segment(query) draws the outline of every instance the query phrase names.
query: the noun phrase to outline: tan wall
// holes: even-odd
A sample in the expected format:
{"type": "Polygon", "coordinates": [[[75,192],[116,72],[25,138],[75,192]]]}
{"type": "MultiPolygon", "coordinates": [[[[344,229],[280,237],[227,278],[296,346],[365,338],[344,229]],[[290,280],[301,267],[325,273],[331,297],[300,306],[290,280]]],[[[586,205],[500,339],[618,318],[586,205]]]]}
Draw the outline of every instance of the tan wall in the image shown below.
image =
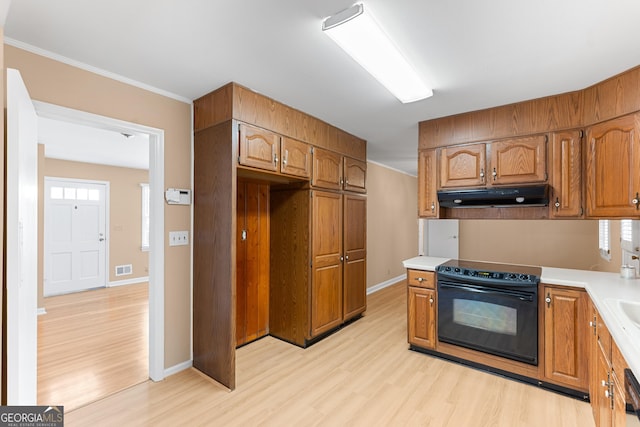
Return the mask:
{"type": "MultiPolygon", "coordinates": [[[[19,70],[32,99],[156,128],[164,129],[165,159],[171,160],[165,163],[165,187],[191,188],[191,105],[178,101],[70,66],[5,44],[4,49],[5,66],[19,70]]],[[[165,205],[165,263],[164,267],[165,283],[165,368],[190,360],[190,246],[168,247],[168,230],[190,230],[190,208],[165,205]]]]}
{"type": "Polygon", "coordinates": [[[417,256],[418,250],[417,193],[417,178],[368,161],[367,170],[367,287],[371,287],[406,273],[402,264],[403,260],[417,256]]]}
{"type": "Polygon", "coordinates": [[[460,225],[460,246],[459,255],[461,259],[477,260],[495,262],[590,270],[601,269],[598,248],[598,221],[594,220],[461,220],[460,225]]]}
{"type": "MultiPolygon", "coordinates": [[[[148,183],[148,170],[117,167],[44,158],[43,175],[47,177],[79,179],[110,182],[110,191],[109,254],[108,281],[126,280],[148,276],[148,252],[141,251],[141,218],[142,212],[140,183],[148,183]],[[115,265],[132,264],[134,274],[125,276],[115,276],[115,265]]],[[[43,220],[39,225],[39,230],[44,230],[43,220]]],[[[45,187],[43,183],[40,192],[45,187]]],[[[40,265],[40,273],[43,265],[40,265]]]]}

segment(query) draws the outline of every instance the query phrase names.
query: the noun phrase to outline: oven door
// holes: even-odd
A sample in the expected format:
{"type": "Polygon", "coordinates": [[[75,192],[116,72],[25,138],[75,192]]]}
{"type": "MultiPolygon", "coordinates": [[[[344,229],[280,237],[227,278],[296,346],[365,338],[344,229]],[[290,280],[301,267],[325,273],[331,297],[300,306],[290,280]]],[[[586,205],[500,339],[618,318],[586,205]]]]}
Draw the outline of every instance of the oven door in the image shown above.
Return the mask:
{"type": "Polygon", "coordinates": [[[438,279],[438,340],[445,342],[535,365],[538,361],[537,286],[533,286],[514,289],[484,284],[463,283],[438,279]]]}

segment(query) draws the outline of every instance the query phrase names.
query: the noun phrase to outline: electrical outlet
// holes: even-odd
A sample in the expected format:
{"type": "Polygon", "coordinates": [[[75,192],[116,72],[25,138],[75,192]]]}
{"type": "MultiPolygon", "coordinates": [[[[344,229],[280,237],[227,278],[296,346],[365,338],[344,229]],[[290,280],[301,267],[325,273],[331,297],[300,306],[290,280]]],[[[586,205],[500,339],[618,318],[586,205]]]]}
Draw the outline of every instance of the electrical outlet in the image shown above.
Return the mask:
{"type": "Polygon", "coordinates": [[[169,245],[172,246],[188,245],[189,243],[189,232],[187,231],[172,231],[174,232],[169,232],[169,245]]]}

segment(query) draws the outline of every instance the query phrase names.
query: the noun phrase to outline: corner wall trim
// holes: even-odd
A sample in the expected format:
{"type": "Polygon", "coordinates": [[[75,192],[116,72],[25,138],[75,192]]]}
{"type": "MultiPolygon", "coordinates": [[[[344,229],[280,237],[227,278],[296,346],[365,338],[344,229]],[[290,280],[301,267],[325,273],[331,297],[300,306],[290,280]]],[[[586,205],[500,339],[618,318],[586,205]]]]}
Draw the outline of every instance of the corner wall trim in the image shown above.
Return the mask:
{"type": "Polygon", "coordinates": [[[168,368],[164,370],[164,376],[165,378],[172,375],[182,371],[190,368],[194,365],[192,360],[187,360],[189,361],[186,361],[168,368]]]}
{"type": "Polygon", "coordinates": [[[371,287],[367,288],[367,295],[369,295],[401,281],[406,280],[407,276],[408,275],[404,274],[388,280],[384,282],[378,284],[371,287]]]}
{"type": "Polygon", "coordinates": [[[150,281],[148,276],[143,276],[145,277],[141,277],[124,280],[116,281],[110,281],[107,286],[108,287],[114,287],[128,285],[142,283],[150,281]]]}

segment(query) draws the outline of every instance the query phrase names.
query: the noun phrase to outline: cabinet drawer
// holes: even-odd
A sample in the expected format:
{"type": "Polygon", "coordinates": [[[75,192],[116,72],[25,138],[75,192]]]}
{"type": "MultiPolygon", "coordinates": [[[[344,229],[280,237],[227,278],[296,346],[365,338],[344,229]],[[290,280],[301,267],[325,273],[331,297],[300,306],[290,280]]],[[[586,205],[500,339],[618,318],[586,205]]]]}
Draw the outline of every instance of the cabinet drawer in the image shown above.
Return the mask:
{"type": "Polygon", "coordinates": [[[435,289],[435,273],[429,271],[415,270],[410,269],[408,272],[408,285],[413,286],[435,289]]]}

